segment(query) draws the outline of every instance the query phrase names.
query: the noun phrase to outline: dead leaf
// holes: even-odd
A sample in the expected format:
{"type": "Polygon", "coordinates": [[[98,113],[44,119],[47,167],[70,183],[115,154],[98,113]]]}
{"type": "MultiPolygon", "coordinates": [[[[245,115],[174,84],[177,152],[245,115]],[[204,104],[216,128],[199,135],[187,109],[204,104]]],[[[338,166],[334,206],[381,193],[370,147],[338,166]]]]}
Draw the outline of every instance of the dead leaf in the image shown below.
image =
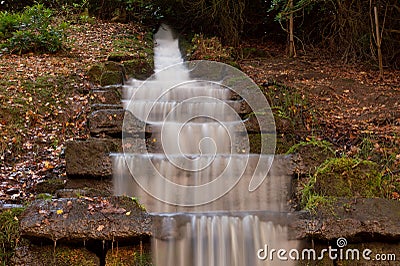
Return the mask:
{"type": "Polygon", "coordinates": [[[99,232],[103,230],[105,226],[103,225],[99,225],[96,230],[99,231],[99,232]]]}

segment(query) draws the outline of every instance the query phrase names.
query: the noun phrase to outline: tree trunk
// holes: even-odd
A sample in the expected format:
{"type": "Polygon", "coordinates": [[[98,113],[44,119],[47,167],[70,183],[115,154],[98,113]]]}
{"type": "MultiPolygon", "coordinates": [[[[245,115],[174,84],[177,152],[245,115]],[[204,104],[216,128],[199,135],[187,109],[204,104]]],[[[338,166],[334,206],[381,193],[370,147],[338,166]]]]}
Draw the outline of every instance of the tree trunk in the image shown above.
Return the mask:
{"type": "Polygon", "coordinates": [[[294,39],[294,22],[293,9],[294,5],[293,1],[295,0],[289,0],[290,13],[289,18],[289,57],[293,57],[297,54],[295,52],[294,39]]]}
{"type": "Polygon", "coordinates": [[[380,71],[379,74],[380,79],[383,79],[383,74],[384,76],[383,69],[383,63],[381,47],[381,41],[382,43],[381,35],[379,31],[379,25],[377,8],[378,7],[374,6],[375,25],[376,33],[376,42],[378,53],[379,71],[380,71]]]}

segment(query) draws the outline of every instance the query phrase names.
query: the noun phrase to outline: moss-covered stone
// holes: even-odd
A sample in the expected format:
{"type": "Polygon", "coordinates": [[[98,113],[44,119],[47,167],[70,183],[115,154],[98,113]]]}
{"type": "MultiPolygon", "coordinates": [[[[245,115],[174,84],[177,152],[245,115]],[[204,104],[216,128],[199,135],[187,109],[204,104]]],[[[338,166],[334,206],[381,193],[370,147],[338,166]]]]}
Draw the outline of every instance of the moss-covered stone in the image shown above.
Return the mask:
{"type": "Polygon", "coordinates": [[[65,185],[66,183],[64,179],[56,178],[52,178],[39,183],[35,185],[34,191],[39,194],[43,194],[46,193],[50,194],[54,194],[57,190],[65,188],[65,185]]]}
{"type": "Polygon", "coordinates": [[[120,72],[122,73],[123,71],[123,65],[119,63],[111,61],[108,61],[104,63],[103,71],[120,72]]]}
{"type": "Polygon", "coordinates": [[[125,69],[127,78],[143,79],[147,79],[149,77],[154,73],[152,64],[147,59],[143,58],[139,58],[139,59],[130,60],[123,63],[123,65],[125,69]]]}
{"type": "Polygon", "coordinates": [[[101,76],[103,72],[103,65],[101,64],[98,64],[91,66],[87,72],[87,74],[86,74],[90,81],[94,83],[100,83],[101,76]]]}
{"type": "Polygon", "coordinates": [[[107,59],[108,61],[119,62],[127,61],[132,60],[135,58],[135,55],[132,54],[128,52],[118,51],[116,52],[112,52],[108,55],[107,59]]]}
{"type": "Polygon", "coordinates": [[[113,71],[106,71],[101,75],[100,84],[102,86],[112,85],[117,84],[122,84],[123,82],[123,76],[121,72],[113,71]]]}
{"type": "Polygon", "coordinates": [[[333,158],[329,159],[319,167],[315,173],[313,180],[314,184],[312,189],[316,193],[320,195],[338,197],[365,197],[369,198],[382,196],[382,176],[378,169],[378,165],[375,163],[370,161],[347,158],[333,158]]]}

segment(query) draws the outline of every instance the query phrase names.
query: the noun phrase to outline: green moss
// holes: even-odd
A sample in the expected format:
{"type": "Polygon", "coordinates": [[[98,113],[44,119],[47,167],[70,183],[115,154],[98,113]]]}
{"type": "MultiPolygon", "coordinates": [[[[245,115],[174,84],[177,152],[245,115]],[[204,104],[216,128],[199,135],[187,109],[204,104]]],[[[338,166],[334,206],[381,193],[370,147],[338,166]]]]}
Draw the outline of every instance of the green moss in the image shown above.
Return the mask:
{"type": "Polygon", "coordinates": [[[127,77],[130,78],[142,79],[146,79],[152,75],[153,73],[153,68],[152,64],[150,64],[148,59],[140,58],[139,59],[135,59],[127,61],[123,63],[126,73],[127,77]]]}
{"type": "Polygon", "coordinates": [[[36,184],[35,188],[35,192],[44,194],[42,193],[54,194],[57,190],[65,188],[65,180],[58,178],[52,178],[36,184]]]}
{"type": "Polygon", "coordinates": [[[123,68],[123,66],[119,63],[111,61],[106,61],[108,62],[105,62],[103,67],[103,71],[118,72],[122,72],[123,68]]]}
{"type": "Polygon", "coordinates": [[[351,198],[356,197],[372,198],[377,197],[384,197],[384,180],[379,170],[379,166],[375,163],[370,161],[348,158],[330,158],[320,165],[304,187],[302,191],[301,204],[304,209],[314,211],[323,204],[326,207],[331,207],[336,198],[341,197],[351,198]]]}
{"type": "Polygon", "coordinates": [[[101,75],[100,84],[101,86],[114,85],[118,84],[122,84],[123,80],[122,73],[120,72],[110,71],[106,71],[101,75]]]}
{"type": "Polygon", "coordinates": [[[35,196],[37,197],[34,198],[39,199],[46,200],[50,200],[54,197],[50,194],[46,193],[41,193],[35,196]]]}
{"type": "Polygon", "coordinates": [[[382,184],[382,176],[376,163],[370,161],[347,158],[330,158],[318,168],[315,174],[315,180],[314,189],[318,194],[339,197],[380,197],[382,194],[381,182],[382,184]]]}
{"type": "Polygon", "coordinates": [[[136,56],[131,53],[123,51],[118,51],[116,52],[112,52],[108,55],[107,59],[108,61],[121,62],[131,60],[136,56]]]}
{"type": "Polygon", "coordinates": [[[21,214],[24,209],[22,208],[15,208],[13,209],[7,210],[0,213],[0,265],[9,265],[10,260],[14,253],[15,248],[17,247],[20,241],[20,237],[18,216],[21,214]]]}
{"type": "Polygon", "coordinates": [[[96,64],[92,66],[91,66],[87,72],[86,76],[87,75],[89,79],[89,80],[95,83],[100,83],[101,76],[103,72],[103,65],[101,64],[96,64]]]}
{"type": "Polygon", "coordinates": [[[137,205],[142,211],[146,211],[146,210],[145,206],[140,203],[139,199],[135,197],[131,197],[131,198],[137,205]]]}

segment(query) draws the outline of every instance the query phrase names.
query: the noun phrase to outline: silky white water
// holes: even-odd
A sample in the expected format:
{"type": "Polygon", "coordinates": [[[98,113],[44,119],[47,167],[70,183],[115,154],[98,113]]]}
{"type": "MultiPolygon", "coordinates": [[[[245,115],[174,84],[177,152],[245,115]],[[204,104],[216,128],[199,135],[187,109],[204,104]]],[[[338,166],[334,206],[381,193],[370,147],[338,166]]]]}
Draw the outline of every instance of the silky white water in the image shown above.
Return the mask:
{"type": "Polygon", "coordinates": [[[258,155],[249,153],[249,141],[241,112],[243,100],[226,86],[218,82],[224,71],[215,71],[216,77],[209,79],[198,74],[196,78],[192,77],[193,71],[182,64],[183,60],[179,48],[179,43],[168,26],[162,25],[155,35],[154,58],[155,74],[146,81],[132,80],[124,90],[124,108],[146,124],[146,134],[152,134],[148,138],[154,147],[147,153],[112,154],[113,162],[113,178],[115,195],[135,196],[154,216],[154,228],[152,244],[154,265],[171,266],[225,266],[292,265],[291,261],[263,261],[257,258],[257,250],[267,244],[274,248],[293,248],[297,246],[297,241],[291,240],[285,220],[271,219],[288,211],[287,201],[290,195],[291,178],[285,171],[286,164],[279,164],[285,159],[278,160],[271,154],[258,155]],[[259,170],[259,164],[273,165],[266,180],[263,172],[259,170]],[[268,217],[258,215],[259,211],[271,211],[268,217]],[[257,185],[253,191],[249,184],[255,180],[257,185]],[[265,181],[258,185],[257,180],[265,181]]]}

